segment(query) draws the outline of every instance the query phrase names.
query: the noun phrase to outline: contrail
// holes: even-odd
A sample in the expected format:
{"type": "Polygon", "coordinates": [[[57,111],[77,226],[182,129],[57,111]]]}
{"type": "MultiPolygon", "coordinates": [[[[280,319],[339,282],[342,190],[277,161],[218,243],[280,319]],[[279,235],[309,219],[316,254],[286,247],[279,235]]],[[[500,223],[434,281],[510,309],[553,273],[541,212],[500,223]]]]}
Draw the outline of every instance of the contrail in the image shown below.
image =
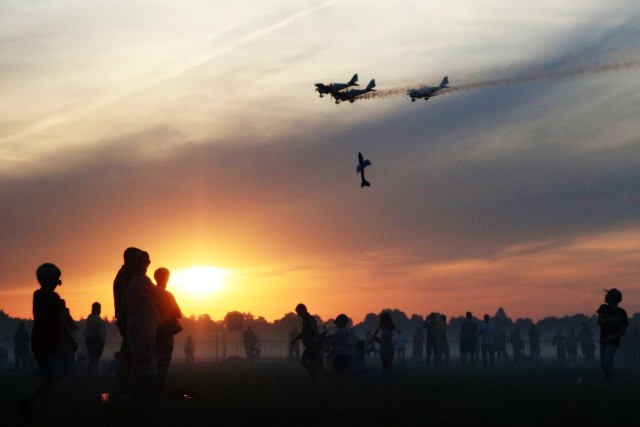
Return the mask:
{"type": "MultiPolygon", "coordinates": [[[[599,63],[572,68],[569,68],[526,75],[500,78],[491,80],[482,81],[459,85],[442,90],[434,94],[434,96],[440,96],[462,91],[468,91],[482,88],[512,84],[539,80],[568,78],[585,74],[594,74],[618,71],[640,67],[640,60],[634,59],[634,60],[599,63]]],[[[415,83],[417,84],[405,87],[399,87],[371,92],[360,97],[360,99],[368,99],[394,97],[406,95],[408,89],[420,87],[425,85],[421,83],[415,83]]]]}

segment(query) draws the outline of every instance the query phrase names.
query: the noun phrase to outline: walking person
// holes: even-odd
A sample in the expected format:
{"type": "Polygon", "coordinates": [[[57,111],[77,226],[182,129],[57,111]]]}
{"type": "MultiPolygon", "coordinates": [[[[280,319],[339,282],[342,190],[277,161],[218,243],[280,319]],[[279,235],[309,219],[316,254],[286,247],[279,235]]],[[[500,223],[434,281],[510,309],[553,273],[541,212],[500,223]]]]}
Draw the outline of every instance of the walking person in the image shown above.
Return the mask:
{"type": "Polygon", "coordinates": [[[478,339],[478,326],[474,320],[471,312],[466,312],[465,319],[461,324],[460,331],[460,361],[463,366],[465,363],[468,355],[470,363],[473,365],[476,351],[476,346],[478,339]]]}
{"type": "Polygon", "coordinates": [[[383,378],[390,379],[392,375],[392,365],[395,352],[395,347],[393,341],[393,334],[396,329],[389,313],[385,312],[380,314],[380,319],[378,327],[372,338],[374,340],[380,344],[379,350],[381,359],[382,366],[383,378]],[[378,333],[380,333],[380,337],[377,337],[378,333]]]}
{"type": "Polygon", "coordinates": [[[481,349],[483,361],[483,364],[486,368],[489,361],[490,366],[494,365],[495,346],[496,325],[490,322],[490,317],[487,313],[484,316],[484,323],[481,324],[479,328],[479,335],[481,338],[481,349]]]}

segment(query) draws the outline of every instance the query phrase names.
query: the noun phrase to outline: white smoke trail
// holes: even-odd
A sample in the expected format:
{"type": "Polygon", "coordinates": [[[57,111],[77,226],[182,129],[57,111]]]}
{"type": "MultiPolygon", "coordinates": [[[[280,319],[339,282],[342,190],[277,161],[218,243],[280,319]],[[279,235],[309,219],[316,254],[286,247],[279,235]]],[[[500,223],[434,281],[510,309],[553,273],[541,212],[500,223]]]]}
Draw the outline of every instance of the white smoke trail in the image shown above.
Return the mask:
{"type": "MultiPolygon", "coordinates": [[[[435,93],[434,96],[440,96],[462,91],[468,91],[482,88],[506,85],[539,80],[568,78],[585,74],[594,74],[619,71],[635,68],[640,68],[640,60],[634,59],[635,60],[618,61],[598,63],[591,64],[578,67],[542,72],[533,74],[501,78],[476,82],[453,86],[435,93]]],[[[413,85],[405,87],[399,87],[371,92],[360,97],[360,99],[366,99],[385,98],[406,95],[408,90],[412,88],[417,88],[426,85],[417,83],[413,85]]]]}

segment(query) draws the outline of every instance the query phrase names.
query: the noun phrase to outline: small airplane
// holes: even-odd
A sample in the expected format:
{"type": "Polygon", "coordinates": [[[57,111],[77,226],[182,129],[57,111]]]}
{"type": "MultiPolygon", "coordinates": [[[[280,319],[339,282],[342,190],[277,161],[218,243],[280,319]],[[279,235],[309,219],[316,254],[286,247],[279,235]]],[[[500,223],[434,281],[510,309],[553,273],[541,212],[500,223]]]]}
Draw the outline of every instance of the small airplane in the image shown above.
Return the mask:
{"type": "Polygon", "coordinates": [[[370,187],[370,183],[365,179],[364,174],[364,170],[366,166],[370,166],[371,164],[372,163],[368,160],[364,160],[363,156],[359,151],[358,155],[359,163],[357,167],[357,173],[361,173],[361,188],[365,186],[366,186],[370,187]]]}
{"type": "Polygon", "coordinates": [[[423,98],[425,101],[436,95],[435,94],[439,91],[448,87],[449,83],[448,77],[445,76],[439,86],[433,87],[425,86],[415,89],[409,89],[406,94],[410,97],[412,102],[419,98],[423,98]]]}
{"type": "Polygon", "coordinates": [[[316,88],[316,92],[318,92],[321,99],[325,94],[329,94],[354,86],[359,86],[357,82],[358,80],[358,76],[359,75],[355,74],[348,83],[331,83],[327,85],[320,83],[315,84],[316,88]]]}
{"type": "Polygon", "coordinates": [[[375,79],[372,79],[369,83],[365,89],[353,89],[345,91],[337,92],[332,92],[331,95],[335,100],[335,103],[338,104],[344,101],[349,101],[350,103],[354,103],[357,97],[373,91],[375,91],[375,79]]]}

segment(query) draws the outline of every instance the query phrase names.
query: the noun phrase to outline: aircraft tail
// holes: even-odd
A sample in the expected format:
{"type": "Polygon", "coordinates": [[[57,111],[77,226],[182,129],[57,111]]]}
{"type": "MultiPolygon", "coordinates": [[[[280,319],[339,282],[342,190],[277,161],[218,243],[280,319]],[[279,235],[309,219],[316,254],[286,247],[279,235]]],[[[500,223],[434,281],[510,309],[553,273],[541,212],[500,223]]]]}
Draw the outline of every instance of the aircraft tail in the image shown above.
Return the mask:
{"type": "Polygon", "coordinates": [[[440,84],[440,88],[446,88],[449,84],[448,76],[445,76],[440,84]]]}
{"type": "Polygon", "coordinates": [[[375,79],[372,79],[367,86],[366,89],[367,90],[369,91],[374,90],[375,86],[376,86],[375,79]]]}
{"type": "Polygon", "coordinates": [[[367,180],[363,179],[362,178],[361,187],[361,188],[366,186],[369,187],[370,187],[370,183],[367,180]]]}
{"type": "Polygon", "coordinates": [[[357,82],[358,80],[358,75],[356,72],[349,82],[350,85],[353,85],[358,86],[357,82]]]}

